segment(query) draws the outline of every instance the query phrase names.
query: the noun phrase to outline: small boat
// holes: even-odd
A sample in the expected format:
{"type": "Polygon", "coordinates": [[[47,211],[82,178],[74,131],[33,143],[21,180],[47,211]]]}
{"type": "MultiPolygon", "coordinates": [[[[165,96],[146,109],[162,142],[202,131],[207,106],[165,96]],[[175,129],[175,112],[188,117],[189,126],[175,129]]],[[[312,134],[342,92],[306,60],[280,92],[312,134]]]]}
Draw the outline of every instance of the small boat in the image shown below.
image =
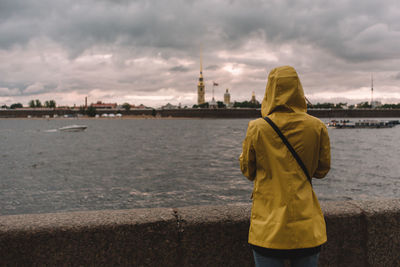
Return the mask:
{"type": "Polygon", "coordinates": [[[350,127],[354,126],[354,123],[352,121],[348,120],[331,120],[331,121],[327,123],[327,127],[336,128],[343,128],[340,126],[346,126],[350,127]]]}
{"type": "Polygon", "coordinates": [[[85,125],[70,125],[68,126],[62,127],[58,129],[59,131],[70,132],[76,132],[83,131],[88,127],[85,125]]]}

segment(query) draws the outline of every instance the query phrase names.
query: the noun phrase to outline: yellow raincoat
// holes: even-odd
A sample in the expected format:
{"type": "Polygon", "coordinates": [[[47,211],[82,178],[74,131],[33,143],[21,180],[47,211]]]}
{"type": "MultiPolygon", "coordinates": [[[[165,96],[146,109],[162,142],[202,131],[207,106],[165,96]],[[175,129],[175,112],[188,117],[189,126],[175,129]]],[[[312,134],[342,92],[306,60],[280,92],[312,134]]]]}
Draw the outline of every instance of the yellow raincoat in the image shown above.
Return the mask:
{"type": "MultiPolygon", "coordinates": [[[[249,243],[258,246],[273,249],[295,249],[316,247],[326,242],[327,238],[324,218],[317,198],[305,174],[281,139],[273,129],[264,119],[260,118],[249,122],[246,137],[243,143],[243,151],[240,157],[240,165],[242,173],[250,180],[255,182],[252,196],[253,200],[249,233],[249,243]]],[[[302,160],[310,175],[317,178],[323,178],[328,172],[330,168],[330,143],[326,127],[320,120],[306,113],[306,103],[303,89],[295,69],[289,66],[284,66],[272,70],[269,75],[265,96],[263,100],[261,112],[263,117],[268,116],[279,128],[302,160]]]]}

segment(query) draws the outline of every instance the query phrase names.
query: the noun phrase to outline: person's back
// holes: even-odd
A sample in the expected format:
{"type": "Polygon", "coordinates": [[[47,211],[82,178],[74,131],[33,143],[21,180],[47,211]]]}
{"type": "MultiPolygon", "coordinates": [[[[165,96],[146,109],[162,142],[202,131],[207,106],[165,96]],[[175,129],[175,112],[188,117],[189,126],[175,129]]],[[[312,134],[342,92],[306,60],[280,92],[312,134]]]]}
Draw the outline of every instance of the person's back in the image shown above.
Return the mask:
{"type": "MultiPolygon", "coordinates": [[[[253,202],[249,235],[249,242],[255,250],[268,256],[281,256],[285,258],[315,254],[318,250],[320,245],[326,242],[325,222],[317,199],[312,187],[305,174],[277,133],[264,119],[260,118],[249,123],[246,138],[243,143],[243,151],[240,157],[241,170],[248,179],[254,181],[254,188],[252,196],[253,202]]],[[[329,139],[325,125],[318,119],[307,114],[305,99],[302,87],[296,72],[292,67],[285,66],[271,70],[265,95],[262,105],[262,116],[266,116],[274,122],[288,140],[303,162],[309,174],[314,177],[323,178],[330,169],[330,154],[329,139]]]]}

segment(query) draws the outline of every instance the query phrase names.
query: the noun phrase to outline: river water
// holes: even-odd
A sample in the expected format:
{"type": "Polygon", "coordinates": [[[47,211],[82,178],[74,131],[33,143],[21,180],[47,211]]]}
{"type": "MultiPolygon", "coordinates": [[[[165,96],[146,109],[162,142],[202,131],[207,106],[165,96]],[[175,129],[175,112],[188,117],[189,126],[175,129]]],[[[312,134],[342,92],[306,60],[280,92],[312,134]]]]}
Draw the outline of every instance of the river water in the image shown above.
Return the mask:
{"type": "MultiPolygon", "coordinates": [[[[0,119],[0,215],[70,211],[159,207],[176,207],[194,205],[215,205],[241,203],[249,203],[252,184],[243,177],[239,168],[238,157],[241,152],[241,146],[249,119],[42,119],[0,119]],[[60,132],[55,129],[72,124],[85,124],[89,128],[84,132],[60,132]]],[[[325,179],[320,180],[314,179],[314,189],[320,201],[345,200],[371,200],[379,198],[400,198],[400,151],[399,146],[400,126],[386,129],[329,129],[332,153],[332,169],[325,179]]]]}

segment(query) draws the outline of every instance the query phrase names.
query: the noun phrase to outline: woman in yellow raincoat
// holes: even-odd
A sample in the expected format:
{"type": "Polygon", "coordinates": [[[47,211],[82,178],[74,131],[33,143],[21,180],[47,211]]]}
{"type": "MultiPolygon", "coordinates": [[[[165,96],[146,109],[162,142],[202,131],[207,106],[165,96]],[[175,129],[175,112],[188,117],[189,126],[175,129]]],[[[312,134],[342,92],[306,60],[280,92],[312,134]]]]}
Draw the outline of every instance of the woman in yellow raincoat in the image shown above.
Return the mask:
{"type": "MultiPolygon", "coordinates": [[[[283,266],[283,259],[290,259],[293,266],[317,266],[318,257],[321,245],[327,241],[325,223],[319,203],[310,183],[305,173],[277,133],[264,119],[260,118],[249,122],[246,137],[243,143],[243,151],[240,157],[240,167],[242,172],[249,180],[254,182],[252,210],[248,241],[253,249],[256,266],[283,266]]],[[[303,89],[295,69],[289,66],[274,68],[269,74],[267,86],[261,109],[262,116],[267,117],[275,123],[299,156],[310,176],[322,179],[328,172],[330,168],[330,143],[326,127],[320,120],[306,113],[307,108],[303,89]]]]}

